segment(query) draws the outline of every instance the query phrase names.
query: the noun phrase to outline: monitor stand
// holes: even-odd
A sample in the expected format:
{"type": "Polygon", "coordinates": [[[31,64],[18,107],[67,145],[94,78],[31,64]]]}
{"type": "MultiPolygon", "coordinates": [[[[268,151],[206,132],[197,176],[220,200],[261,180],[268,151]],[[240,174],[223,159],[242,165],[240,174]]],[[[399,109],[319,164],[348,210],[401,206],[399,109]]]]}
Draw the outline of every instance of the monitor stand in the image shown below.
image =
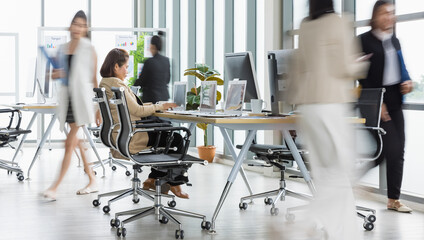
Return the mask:
{"type": "Polygon", "coordinates": [[[40,104],[44,104],[46,103],[46,99],[42,90],[41,85],[38,78],[36,80],[40,93],[40,94],[42,97],[43,102],[41,103],[37,103],[40,104]]]}

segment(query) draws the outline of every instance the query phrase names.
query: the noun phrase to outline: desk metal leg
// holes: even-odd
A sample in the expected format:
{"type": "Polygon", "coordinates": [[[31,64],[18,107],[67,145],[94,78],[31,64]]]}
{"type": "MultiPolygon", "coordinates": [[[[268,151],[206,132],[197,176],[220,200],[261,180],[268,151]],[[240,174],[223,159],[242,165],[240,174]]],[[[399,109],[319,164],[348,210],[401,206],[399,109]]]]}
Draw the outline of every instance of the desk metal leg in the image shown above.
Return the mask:
{"type": "MultiPolygon", "coordinates": [[[[240,169],[240,173],[247,187],[250,194],[251,195],[253,195],[253,193],[252,189],[245,172],[243,166],[241,166],[240,169]]],[[[230,152],[234,160],[238,158],[237,157],[236,149],[233,144],[229,145],[230,144],[226,144],[227,148],[230,152]]],[[[230,142],[231,144],[231,139],[228,133],[225,129],[222,129],[221,132],[225,140],[225,142],[230,142]]],[[[252,199],[251,202],[253,202],[252,199]]]]}
{"type": "Polygon", "coordinates": [[[85,134],[87,138],[88,139],[90,144],[98,159],[102,166],[103,170],[103,177],[105,177],[105,167],[103,162],[98,153],[93,140],[92,139],[88,130],[86,126],[85,125],[82,127],[85,134]]]}
{"type": "MultiPolygon", "coordinates": [[[[233,183],[236,178],[237,174],[240,170],[242,164],[246,155],[246,154],[252,143],[252,141],[256,134],[256,130],[249,130],[247,137],[241,150],[239,154],[235,160],[235,163],[231,171],[224,189],[222,193],[219,201],[214,212],[211,223],[211,227],[210,234],[215,234],[216,233],[215,229],[215,225],[216,219],[229,192],[233,183]]],[[[225,128],[220,127],[220,130],[224,138],[225,143],[229,146],[233,146],[232,142],[228,140],[230,140],[227,132],[225,128]]]]}
{"type": "Polygon", "coordinates": [[[53,126],[57,118],[57,116],[58,115],[54,114],[48,126],[48,127],[44,133],[40,142],[38,146],[35,154],[28,170],[27,175],[27,180],[30,180],[30,172],[37,158],[40,153],[41,149],[42,149],[45,142],[50,133],[53,126]]]}
{"type": "Polygon", "coordinates": [[[309,188],[313,195],[316,193],[316,190],[312,180],[310,176],[309,172],[306,167],[301,156],[300,155],[298,149],[291,136],[288,130],[283,130],[282,133],[283,133],[283,137],[286,142],[288,147],[292,154],[301,172],[304,179],[308,185],[309,188]]]}
{"type": "MultiPolygon", "coordinates": [[[[12,159],[12,165],[14,165],[15,164],[14,162],[20,150],[21,149],[24,142],[25,141],[28,134],[24,134],[18,146],[12,159]]],[[[36,119],[38,115],[38,113],[36,112],[34,112],[32,117],[27,127],[27,130],[31,130],[32,126],[36,119]]],[[[17,162],[16,164],[17,165],[17,162]]]]}

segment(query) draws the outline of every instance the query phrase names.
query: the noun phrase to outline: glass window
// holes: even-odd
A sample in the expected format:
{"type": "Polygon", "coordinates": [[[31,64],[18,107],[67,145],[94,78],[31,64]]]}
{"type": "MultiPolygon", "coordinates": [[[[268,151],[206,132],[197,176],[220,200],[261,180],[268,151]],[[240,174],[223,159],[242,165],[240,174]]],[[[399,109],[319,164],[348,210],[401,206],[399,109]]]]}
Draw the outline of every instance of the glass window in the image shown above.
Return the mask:
{"type": "Polygon", "coordinates": [[[424,28],[424,20],[415,21],[398,23],[396,29],[398,37],[401,43],[403,56],[405,61],[406,66],[409,72],[411,78],[414,82],[415,87],[413,92],[406,95],[406,101],[409,102],[420,103],[424,103],[424,69],[422,66],[422,54],[424,51],[424,47],[421,43],[424,41],[424,37],[419,30],[424,28]]]}
{"type": "MultiPolygon", "coordinates": [[[[70,26],[71,21],[77,11],[82,10],[88,15],[87,9],[88,11],[88,4],[87,0],[75,0],[71,1],[65,0],[45,0],[44,7],[45,5],[45,26],[54,27],[66,27],[70,26]]],[[[92,1],[95,2],[97,1],[92,1]]]]}
{"type": "Polygon", "coordinates": [[[417,194],[424,196],[424,189],[420,183],[423,182],[422,174],[424,171],[424,162],[422,161],[420,156],[424,156],[424,150],[422,146],[422,138],[424,131],[424,125],[422,124],[424,121],[424,111],[408,111],[404,111],[405,121],[406,147],[405,145],[405,162],[403,178],[402,190],[410,193],[417,194]]]}
{"type": "MultiPolygon", "coordinates": [[[[217,71],[221,73],[221,77],[223,77],[224,71],[224,54],[225,50],[224,45],[224,41],[225,17],[224,15],[225,11],[225,0],[215,0],[214,3],[214,63],[214,67],[217,71]]],[[[214,128],[214,144],[216,147],[216,151],[222,153],[224,152],[224,141],[221,133],[219,128],[214,128]]],[[[225,94],[223,91],[224,90],[223,86],[218,86],[218,90],[225,94]]],[[[218,109],[222,106],[218,105],[218,109]]]]}
{"type": "MultiPolygon", "coordinates": [[[[37,102],[36,98],[26,98],[26,92],[29,90],[27,86],[33,83],[35,71],[35,62],[37,51],[37,29],[41,24],[41,0],[24,0],[20,1],[2,1],[1,9],[7,9],[7,11],[2,11],[0,15],[0,32],[19,33],[19,99],[16,99],[15,96],[6,96],[0,97],[1,102],[5,103],[22,102],[37,102]]],[[[14,51],[15,43],[9,38],[0,37],[2,46],[8,46],[8,49],[2,49],[1,61],[5,61],[3,56],[8,56],[6,65],[0,64],[1,71],[3,75],[7,76],[9,84],[0,91],[18,91],[15,88],[15,60],[16,56],[14,51]],[[4,71],[4,67],[13,63],[13,67],[4,71]]],[[[25,129],[31,118],[32,113],[27,112],[23,112],[22,125],[25,129]]],[[[37,135],[36,127],[33,127],[33,133],[28,136],[28,140],[34,139],[37,135]]],[[[6,84],[3,80],[2,84],[6,84]]]]}
{"type": "Polygon", "coordinates": [[[293,1],[293,29],[298,29],[303,19],[309,15],[308,9],[309,5],[308,4],[308,0],[295,0],[297,1],[293,1]]]}
{"type": "MultiPolygon", "coordinates": [[[[196,3],[196,63],[205,63],[205,50],[206,32],[205,28],[206,24],[205,19],[206,5],[206,1],[204,0],[197,0],[196,3]]],[[[202,129],[196,128],[197,129],[196,131],[197,135],[196,140],[197,146],[200,146],[204,144],[204,139],[203,137],[204,133],[202,129]]],[[[196,79],[197,84],[195,85],[200,86],[200,80],[196,79]]],[[[211,144],[213,143],[209,143],[207,144],[211,144]]],[[[191,67],[193,66],[188,66],[191,67]]]]}
{"type": "Polygon", "coordinates": [[[396,14],[399,15],[412,13],[424,11],[424,1],[420,0],[397,0],[395,1],[396,5],[396,14]]]}
{"type": "Polygon", "coordinates": [[[133,27],[133,10],[132,0],[122,0],[118,1],[112,0],[92,0],[92,13],[91,22],[92,20],[91,27],[106,27],[110,28],[115,27],[124,27],[126,28],[133,27]]]}
{"type": "MultiPolygon", "coordinates": [[[[17,57],[17,52],[15,51],[16,45],[16,40],[17,36],[6,36],[0,35],[0,52],[2,53],[0,56],[0,70],[3,79],[7,79],[7,81],[2,81],[2,86],[0,92],[0,94],[5,93],[13,93],[18,89],[15,89],[15,85],[16,69],[17,67],[15,62],[17,57]]],[[[13,101],[15,99],[10,99],[13,101]]]]}
{"type": "Polygon", "coordinates": [[[247,4],[246,0],[234,0],[234,52],[242,52],[246,51],[246,37],[247,31],[246,32],[247,25],[246,27],[247,21],[247,4]]]}
{"type": "Polygon", "coordinates": [[[159,28],[159,1],[153,1],[153,28],[159,28]]]}
{"type": "Polygon", "coordinates": [[[357,21],[371,19],[372,11],[375,1],[365,0],[356,0],[356,14],[355,18],[357,21]]]}
{"type": "Polygon", "coordinates": [[[357,36],[362,34],[363,33],[367,32],[367,31],[371,30],[371,27],[367,26],[369,27],[362,27],[356,28],[356,34],[357,36]]]}
{"type": "Polygon", "coordinates": [[[182,0],[180,3],[180,13],[181,11],[180,18],[180,57],[181,77],[181,81],[187,81],[187,77],[184,76],[184,70],[188,69],[188,58],[187,54],[188,50],[188,0],[182,0]]]}

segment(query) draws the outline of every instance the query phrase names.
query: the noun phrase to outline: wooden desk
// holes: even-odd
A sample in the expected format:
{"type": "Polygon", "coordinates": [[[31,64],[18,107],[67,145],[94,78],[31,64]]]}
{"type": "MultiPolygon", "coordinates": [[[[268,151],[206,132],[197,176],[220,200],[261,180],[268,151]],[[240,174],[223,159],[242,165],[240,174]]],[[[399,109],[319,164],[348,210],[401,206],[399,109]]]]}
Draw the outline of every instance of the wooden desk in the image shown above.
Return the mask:
{"type": "MultiPolygon", "coordinates": [[[[55,103],[47,103],[43,104],[39,103],[19,104],[1,105],[3,106],[16,109],[22,111],[34,112],[33,113],[32,117],[27,127],[27,130],[31,130],[32,126],[36,119],[39,114],[51,114],[52,117],[48,126],[46,130],[43,134],[40,142],[37,147],[37,149],[29,168],[27,172],[27,180],[31,179],[30,178],[30,172],[47,139],[50,134],[52,128],[57,119],[57,114],[56,110],[58,105],[55,103]]],[[[105,174],[105,168],[98,153],[94,143],[86,126],[83,126],[82,128],[91,146],[97,157],[101,163],[103,168],[103,177],[105,174]]],[[[24,134],[18,146],[12,159],[11,163],[16,165],[15,160],[28,134],[24,134]]],[[[65,133],[67,134],[66,128],[65,133]]]]}

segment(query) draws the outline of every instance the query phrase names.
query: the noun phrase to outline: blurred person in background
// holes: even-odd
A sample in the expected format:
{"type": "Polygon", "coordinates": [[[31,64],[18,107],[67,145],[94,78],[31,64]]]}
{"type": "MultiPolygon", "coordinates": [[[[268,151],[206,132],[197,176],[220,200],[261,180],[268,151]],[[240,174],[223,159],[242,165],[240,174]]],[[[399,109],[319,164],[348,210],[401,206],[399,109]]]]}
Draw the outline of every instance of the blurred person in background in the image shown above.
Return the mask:
{"type": "Polygon", "coordinates": [[[370,60],[370,67],[366,78],[359,80],[362,88],[380,88],[384,87],[386,91],[384,95],[383,104],[381,114],[381,126],[387,133],[383,137],[383,150],[381,156],[375,163],[377,165],[386,159],[388,209],[400,212],[410,212],[413,210],[399,201],[402,183],[404,160],[405,136],[404,118],[402,109],[403,99],[403,95],[412,91],[413,86],[403,60],[400,43],[394,33],[394,28],[396,20],[395,13],[395,7],[391,2],[380,0],[375,3],[372,13],[371,24],[372,29],[364,34],[360,35],[363,51],[367,54],[373,54],[370,60]]]}
{"type": "Polygon", "coordinates": [[[169,95],[168,85],[170,81],[170,65],[169,58],[158,53],[162,50],[162,41],[160,35],[162,35],[162,32],[160,32],[151,38],[150,47],[150,51],[153,57],[148,59],[144,64],[142,71],[139,77],[134,84],[134,86],[141,86],[142,92],[142,101],[146,103],[149,102],[156,103],[160,101],[168,101],[169,95]]]}
{"type": "MultiPolygon", "coordinates": [[[[96,74],[97,64],[97,57],[94,49],[87,37],[87,15],[82,11],[78,11],[73,18],[69,29],[71,38],[71,41],[61,46],[58,51],[58,62],[61,68],[53,70],[52,79],[61,79],[62,84],[58,98],[58,117],[60,124],[60,128],[63,132],[65,123],[69,123],[70,129],[65,142],[65,151],[59,175],[52,185],[43,193],[44,197],[51,200],[56,200],[56,193],[68,170],[73,152],[78,144],[84,165],[84,169],[89,178],[89,183],[83,188],[77,191],[78,195],[91,193],[97,191],[95,175],[87,159],[84,148],[78,138],[77,133],[81,126],[94,122],[94,110],[92,100],[93,93],[92,91],[93,87],[98,87],[96,74]]],[[[101,119],[99,111],[96,112],[96,124],[100,125],[101,119]]]]}
{"type": "MultiPolygon", "coordinates": [[[[355,101],[352,90],[356,79],[365,76],[368,68],[367,56],[357,60],[360,55],[359,42],[353,35],[353,24],[335,14],[332,0],[309,0],[309,17],[305,18],[301,24],[299,32],[299,47],[294,56],[292,68],[294,72],[289,83],[289,102],[297,105],[302,117],[299,120],[299,128],[305,139],[306,146],[309,152],[309,160],[311,167],[311,173],[317,190],[307,212],[308,218],[323,228],[317,234],[324,234],[323,238],[338,240],[359,240],[363,238],[358,226],[352,186],[352,172],[356,156],[354,148],[354,137],[353,128],[347,118],[352,116],[350,103],[355,101]]],[[[311,239],[312,235],[304,238],[311,239]]]]}

